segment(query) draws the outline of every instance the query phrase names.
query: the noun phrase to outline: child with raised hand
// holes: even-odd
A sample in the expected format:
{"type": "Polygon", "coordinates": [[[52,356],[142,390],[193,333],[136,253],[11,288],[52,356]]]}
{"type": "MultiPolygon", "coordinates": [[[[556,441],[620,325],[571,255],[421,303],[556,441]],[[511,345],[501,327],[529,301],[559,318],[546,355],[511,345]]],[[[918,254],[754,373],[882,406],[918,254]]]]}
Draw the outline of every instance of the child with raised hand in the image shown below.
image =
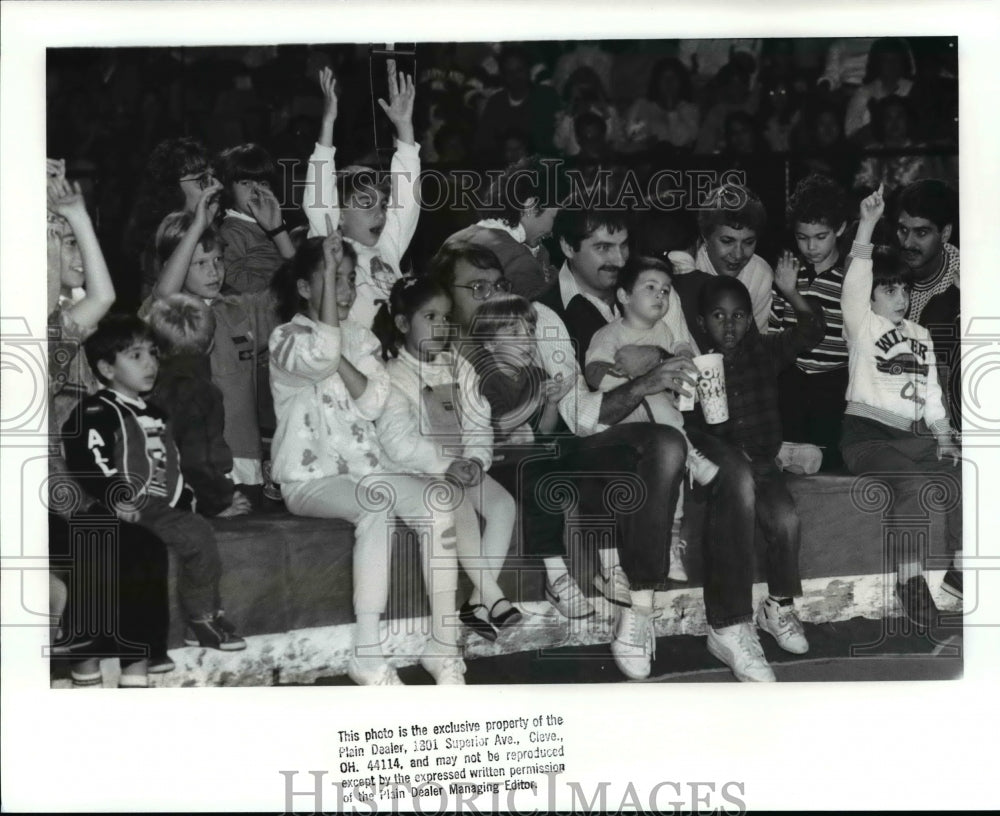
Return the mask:
{"type": "Polygon", "coordinates": [[[223,192],[224,218],[219,230],[224,246],[225,283],[238,292],[252,293],[268,289],[273,275],[284,261],[293,257],[295,250],[283,217],[280,204],[273,191],[277,184],[277,171],[273,160],[267,151],[258,144],[248,143],[227,149],[219,155],[218,166],[223,192]]]}
{"type": "MultiPolygon", "coordinates": [[[[908,268],[891,252],[876,252],[870,240],[884,209],[882,186],[860,203],[860,220],[841,297],[849,360],[849,381],[841,447],[845,462],[852,473],[890,473],[941,480],[948,497],[945,504],[946,547],[958,562],[962,545],[962,520],[960,450],[948,419],[938,378],[934,348],[927,328],[904,318],[909,306],[911,278],[908,268]]],[[[923,574],[923,553],[900,548],[893,555],[897,572],[896,594],[907,616],[922,628],[936,625],[938,611],[923,574]]],[[[897,514],[919,514],[913,480],[901,480],[894,488],[898,494],[897,514]]]]}
{"type": "MultiPolygon", "coordinates": [[[[78,183],[66,181],[64,160],[47,159],[47,198],[49,395],[50,475],[49,527],[50,585],[54,593],[63,593],[64,603],[56,603],[53,614],[59,620],[68,605],[71,619],[88,614],[95,599],[93,594],[66,592],[66,585],[52,577],[84,559],[103,559],[98,576],[117,574],[121,580],[115,608],[115,643],[96,641],[92,646],[105,654],[114,649],[121,650],[121,687],[146,687],[147,673],[169,671],[175,666],[166,653],[168,620],[166,549],[158,537],[137,525],[121,522],[118,526],[117,547],[97,550],[73,534],[66,521],[82,510],[88,513],[108,512],[76,482],[65,461],[59,442],[64,429],[69,437],[76,437],[82,429],[66,424],[81,400],[101,388],[79,349],[114,303],[116,293],[78,183]],[[146,653],[128,655],[121,645],[135,643],[146,653]],[[78,500],[62,501],[67,495],[78,500]],[[86,553],[76,549],[85,544],[86,553]]],[[[73,686],[95,686],[102,682],[98,658],[84,658],[72,664],[73,686]]],[[[68,627],[57,631],[54,645],[83,646],[68,627]]]]}
{"type": "Polygon", "coordinates": [[[235,491],[231,476],[233,456],[224,438],[224,409],[222,392],[212,383],[209,355],[216,329],[216,320],[210,306],[194,296],[178,293],[154,302],[147,319],[156,339],[160,355],[159,375],[150,399],[167,412],[179,451],[181,472],[186,482],[194,491],[197,511],[206,516],[231,517],[249,513],[252,508],[246,496],[235,491]]]}
{"type": "Polygon", "coordinates": [[[377,314],[372,328],[382,343],[382,354],[393,385],[393,398],[401,398],[406,404],[398,411],[387,410],[378,422],[380,430],[401,421],[407,424],[404,432],[391,435],[400,442],[389,445],[389,435],[382,433],[383,444],[396,463],[421,473],[451,477],[463,487],[464,499],[455,510],[458,527],[458,558],[473,584],[473,592],[458,612],[461,622],[487,640],[496,641],[499,631],[520,621],[521,615],[496,583],[508,550],[517,512],[513,497],[487,473],[492,462],[493,433],[489,406],[480,393],[478,376],[470,363],[449,348],[451,297],[429,278],[404,277],[395,283],[388,299],[377,314]],[[481,534],[477,513],[483,517],[485,524],[481,534]]]}
{"type": "MultiPolygon", "coordinates": [[[[699,294],[698,322],[709,339],[709,350],[722,354],[729,415],[728,422],[703,426],[704,433],[719,437],[742,453],[752,476],[753,491],[733,497],[751,504],[739,510],[762,527],[766,544],[765,570],[769,593],[755,612],[756,625],[773,636],[780,647],[797,655],[808,651],[808,642],[794,608],[794,598],[802,593],[799,569],[800,526],[795,504],[786,485],[787,476],[774,462],[783,440],[778,402],[778,376],[801,352],[817,343],[823,334],[823,312],[796,291],[796,267],[785,262],[776,269],[775,285],[796,312],[796,325],[777,333],[762,335],[753,329],[754,316],[750,292],[740,280],[723,275],[707,279],[699,294]]],[[[708,651],[735,670],[739,679],[774,680],[753,627],[749,622],[708,629],[708,651]]],[[[754,524],[738,532],[750,538],[739,552],[753,553],[754,524]]],[[[749,560],[743,567],[752,575],[753,565],[749,560]]],[[[750,580],[745,587],[749,597],[750,580]]]]}
{"type": "MultiPolygon", "coordinates": [[[[594,333],[586,354],[585,376],[591,388],[603,392],[612,391],[629,380],[615,366],[616,355],[621,349],[631,346],[660,348],[665,354],[685,356],[690,359],[694,356],[690,343],[677,340],[664,320],[668,310],[671,287],[671,267],[656,258],[640,257],[629,260],[619,277],[617,295],[623,314],[594,333]]],[[[684,419],[677,407],[673,393],[666,390],[646,397],[641,405],[621,422],[654,422],[667,425],[683,432],[684,419]]],[[[670,535],[670,566],[668,578],[682,582],[688,580],[682,559],[687,544],[680,538],[683,515],[682,494],[679,498],[670,535]]],[[[709,484],[717,475],[719,467],[709,460],[688,441],[687,464],[692,478],[702,484],[709,484]]]]}
{"type": "Polygon", "coordinates": [[[325,101],[319,140],[308,163],[303,205],[310,226],[309,237],[327,235],[327,215],[334,227],[339,225],[345,239],[354,249],[357,256],[357,295],[349,317],[366,328],[371,326],[378,307],[377,301],[387,299],[395,281],[401,277],[400,262],[414,234],[420,212],[416,194],[420,172],[419,147],[415,140],[412,120],[415,95],[413,77],[397,73],[394,60],[388,60],[389,100],[378,99],[378,103],[396,129],[396,148],[390,166],[389,178],[383,181],[373,169],[355,166],[336,172],[332,139],[337,110],[334,76],[328,67],[322,70],[319,79],[325,101]]]}
{"type": "Polygon", "coordinates": [[[213,530],[206,520],[189,510],[191,495],[180,472],[178,452],[163,412],[142,398],[152,390],[159,370],[157,353],[150,329],[140,318],[122,315],[105,318],[84,345],[88,361],[105,388],[82,401],[65,428],[81,430],[64,441],[67,463],[89,495],[102,502],[122,519],[152,531],[177,553],[180,563],[178,590],[192,638],[190,644],[227,651],[243,650],[246,644],[222,611],[219,587],[221,564],[213,530]]]}
{"type": "Polygon", "coordinates": [[[308,238],[274,282],[284,323],[270,335],[271,383],[278,423],[273,445],[273,472],[289,510],[296,515],[343,519],[355,524],[354,566],[355,647],[347,671],[356,683],[366,685],[401,685],[401,680],[382,654],[379,621],[387,606],[389,576],[390,530],[394,517],[428,519],[430,531],[422,540],[424,576],[430,599],[432,633],[420,662],[440,684],[463,684],[465,667],[457,643],[457,629],[448,622],[454,614],[457,579],[455,524],[452,512],[428,511],[424,499],[429,479],[397,474],[381,443],[376,421],[386,408],[391,383],[380,359],[381,345],[371,331],[348,319],[354,300],[354,252],[330,223],[326,238],[308,238]]]}
{"type": "MultiPolygon", "coordinates": [[[[840,300],[846,266],[838,242],[846,227],[847,197],[842,188],[829,178],[813,174],[799,182],[788,204],[787,219],[795,240],[797,253],[784,252],[779,263],[797,266],[797,290],[804,296],[815,298],[823,308],[826,324],[825,335],[815,347],[804,352],[779,378],[779,392],[784,441],[779,457],[785,465],[812,472],[820,465],[817,447],[821,449],[821,463],[824,470],[837,469],[843,465],[839,451],[840,431],[844,413],[848,376],[846,343],[843,336],[843,321],[840,300]]],[[[795,326],[795,311],[781,294],[775,294],[767,329],[774,332],[795,326]]]]}
{"type": "Polygon", "coordinates": [[[156,245],[161,264],[161,273],[151,297],[145,301],[139,311],[140,317],[146,317],[156,301],[180,292],[197,297],[210,305],[215,317],[216,327],[209,355],[212,381],[222,391],[224,412],[224,438],[233,455],[233,479],[237,488],[251,499],[251,504],[259,505],[264,483],[261,426],[273,426],[269,393],[258,399],[267,382],[267,340],[278,321],[274,298],[270,288],[250,293],[227,292],[223,287],[223,241],[220,233],[212,226],[218,205],[222,184],[214,180],[201,193],[193,213],[175,212],[166,217],[158,230],[156,245]]]}

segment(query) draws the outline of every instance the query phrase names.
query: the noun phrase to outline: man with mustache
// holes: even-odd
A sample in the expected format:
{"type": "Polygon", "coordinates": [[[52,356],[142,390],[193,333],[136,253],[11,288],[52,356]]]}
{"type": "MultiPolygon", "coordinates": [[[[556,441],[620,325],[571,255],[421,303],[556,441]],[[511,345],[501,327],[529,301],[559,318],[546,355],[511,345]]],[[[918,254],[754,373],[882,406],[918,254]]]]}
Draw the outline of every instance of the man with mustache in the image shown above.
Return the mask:
{"type": "Polygon", "coordinates": [[[954,191],[943,181],[936,179],[926,179],[910,183],[899,192],[895,207],[895,222],[896,234],[903,260],[913,276],[909,319],[920,323],[922,311],[931,298],[946,291],[958,280],[960,251],[950,243],[956,216],[957,202],[954,191]]]}

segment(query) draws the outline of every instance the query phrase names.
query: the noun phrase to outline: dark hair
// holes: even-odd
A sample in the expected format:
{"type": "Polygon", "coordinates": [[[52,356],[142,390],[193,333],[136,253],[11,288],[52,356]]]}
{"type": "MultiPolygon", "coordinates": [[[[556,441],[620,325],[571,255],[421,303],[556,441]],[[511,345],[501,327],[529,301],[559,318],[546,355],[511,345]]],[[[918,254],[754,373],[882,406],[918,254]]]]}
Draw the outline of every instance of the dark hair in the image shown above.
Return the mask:
{"type": "Polygon", "coordinates": [[[503,174],[495,177],[490,186],[487,197],[487,206],[478,211],[480,218],[498,217],[511,227],[516,227],[520,222],[521,215],[529,200],[537,198],[539,206],[544,208],[558,205],[555,198],[559,182],[551,178],[552,169],[543,165],[537,156],[531,156],[507,167],[503,174]]]}
{"type": "Polygon", "coordinates": [[[737,230],[746,229],[754,230],[759,236],[766,224],[767,217],[765,208],[759,198],[747,187],[737,184],[725,184],[710,193],[707,208],[699,210],[698,217],[699,230],[704,238],[708,238],[717,227],[724,226],[737,230]]]}
{"type": "Polygon", "coordinates": [[[659,96],[659,86],[662,76],[666,73],[672,71],[679,77],[680,83],[679,98],[690,102],[693,98],[693,91],[690,73],[685,65],[677,57],[665,57],[656,62],[650,73],[646,94],[648,100],[656,102],[659,96]]]}
{"type": "Polygon", "coordinates": [[[916,137],[920,122],[917,110],[913,103],[906,97],[891,95],[878,100],[871,100],[868,105],[871,119],[871,134],[876,141],[881,142],[885,140],[885,119],[890,108],[895,107],[901,108],[906,116],[908,123],[908,134],[911,138],[916,137]]]}
{"type": "Polygon", "coordinates": [[[226,149],[218,157],[218,170],[220,180],[224,186],[222,193],[222,203],[224,207],[231,207],[233,203],[230,188],[237,181],[247,180],[267,182],[273,189],[277,189],[277,170],[271,155],[260,145],[253,143],[247,143],[226,149]]]}
{"type": "Polygon", "coordinates": [[[726,115],[724,122],[723,128],[726,144],[726,150],[732,152],[735,147],[730,143],[731,137],[731,129],[734,125],[741,124],[750,131],[754,140],[753,151],[757,152],[761,149],[763,142],[755,117],[745,111],[739,110],[735,110],[726,115]]]}
{"type": "Polygon", "coordinates": [[[645,271],[654,270],[661,272],[671,279],[673,274],[673,268],[670,263],[653,257],[643,256],[632,256],[628,261],[619,275],[616,287],[622,289],[627,293],[631,293],[640,274],[645,271]]]}
{"type": "Polygon", "coordinates": [[[846,223],[848,216],[848,202],[846,194],[839,184],[827,177],[819,174],[812,174],[798,182],[787,205],[786,216],[789,227],[793,229],[799,223],[824,225],[836,230],[846,223]]]}
{"type": "Polygon", "coordinates": [[[567,104],[571,102],[570,93],[574,86],[582,84],[596,89],[596,96],[588,101],[596,101],[607,105],[607,94],[600,77],[594,69],[586,65],[581,65],[568,76],[563,87],[563,99],[567,104]]]}
{"type": "Polygon", "coordinates": [[[751,297],[745,285],[738,278],[727,276],[717,275],[708,278],[700,289],[698,299],[698,314],[703,317],[708,313],[722,295],[727,294],[733,294],[741,300],[751,315],[753,311],[751,297]]]}
{"type": "Polygon", "coordinates": [[[382,302],[373,320],[372,331],[380,341],[382,346],[382,358],[386,360],[398,357],[398,351],[405,339],[395,323],[396,316],[403,315],[409,320],[425,304],[434,297],[443,296],[451,300],[451,294],[434,280],[425,276],[404,276],[395,282],[386,301],[382,302]]]}
{"type": "Polygon", "coordinates": [[[507,61],[513,58],[520,59],[530,72],[532,65],[532,57],[527,47],[519,43],[506,43],[501,49],[496,59],[499,70],[502,72],[507,61]]]}
{"type": "Polygon", "coordinates": [[[199,142],[190,138],[182,137],[165,140],[156,145],[150,155],[138,186],[135,201],[123,241],[125,255],[129,260],[139,257],[152,243],[157,227],[168,213],[182,208],[185,202],[184,194],[179,185],[180,178],[210,169],[209,151],[199,142]]]}
{"type": "Polygon", "coordinates": [[[871,297],[879,286],[884,286],[900,284],[908,289],[912,289],[913,275],[908,266],[903,262],[898,250],[894,247],[887,245],[876,245],[873,249],[873,260],[871,297]]]}
{"type": "MultiPolygon", "coordinates": [[[[324,263],[323,236],[317,236],[304,240],[298,247],[294,256],[283,264],[274,274],[270,286],[276,300],[279,319],[286,322],[305,309],[305,303],[298,291],[298,280],[310,281],[316,270],[324,263]]],[[[343,246],[344,258],[357,262],[356,250],[345,240],[343,246]]]]}
{"type": "MultiPolygon", "coordinates": [[[[181,210],[169,214],[165,217],[156,231],[155,242],[156,255],[161,265],[169,259],[183,239],[194,220],[194,214],[181,210]]],[[[206,252],[214,248],[222,249],[224,245],[220,232],[211,224],[199,237],[198,245],[206,252]]]]}
{"type": "Polygon", "coordinates": [[[896,52],[902,59],[902,76],[908,79],[913,77],[912,55],[909,46],[904,39],[896,37],[879,38],[871,45],[868,54],[863,82],[867,84],[877,79],[881,68],[882,57],[896,52]]]}
{"type": "Polygon", "coordinates": [[[391,178],[385,174],[381,174],[373,168],[361,166],[352,166],[336,173],[335,178],[339,203],[341,207],[352,206],[352,199],[359,194],[363,194],[371,196],[381,193],[387,203],[391,190],[391,178]]]}
{"type": "Polygon", "coordinates": [[[152,331],[146,323],[135,315],[119,313],[112,313],[101,320],[93,334],[84,343],[85,355],[93,373],[101,383],[106,385],[110,382],[100,374],[98,363],[102,361],[113,365],[118,354],[128,349],[137,342],[148,341],[155,344],[155,339],[152,331]]]}
{"type": "Polygon", "coordinates": [[[602,135],[607,135],[607,123],[603,117],[592,111],[585,111],[574,118],[573,122],[574,134],[579,142],[581,135],[586,127],[592,125],[598,126],[601,130],[602,135]]]}
{"type": "Polygon", "coordinates": [[[905,212],[912,217],[927,219],[936,225],[939,231],[950,225],[954,226],[957,216],[957,197],[952,187],[942,180],[936,179],[925,179],[910,183],[901,189],[897,195],[894,209],[897,221],[900,214],[905,212]]]}
{"type": "Polygon", "coordinates": [[[640,213],[630,234],[632,241],[632,252],[637,255],[643,255],[654,258],[666,258],[669,252],[678,250],[687,251],[698,241],[698,230],[694,214],[686,210],[667,210],[659,208],[655,203],[647,211],[640,213]]]}
{"type": "Polygon", "coordinates": [[[439,287],[450,293],[455,280],[455,268],[460,261],[464,261],[476,268],[484,270],[491,269],[503,273],[503,266],[497,256],[492,250],[469,241],[449,241],[445,242],[430,261],[428,274],[439,287]]]}
{"type": "Polygon", "coordinates": [[[554,221],[553,232],[558,239],[565,240],[574,251],[578,250],[583,240],[587,239],[603,226],[610,234],[628,229],[627,217],[623,210],[600,209],[589,209],[579,202],[569,202],[557,214],[554,221]]]}

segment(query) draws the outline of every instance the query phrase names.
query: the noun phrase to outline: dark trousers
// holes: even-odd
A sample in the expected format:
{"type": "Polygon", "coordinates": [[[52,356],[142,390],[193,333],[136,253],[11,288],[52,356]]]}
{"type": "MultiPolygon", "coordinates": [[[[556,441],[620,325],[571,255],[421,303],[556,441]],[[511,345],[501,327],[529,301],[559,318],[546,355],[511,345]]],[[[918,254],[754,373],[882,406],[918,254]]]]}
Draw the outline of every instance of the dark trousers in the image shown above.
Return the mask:
{"type": "Polygon", "coordinates": [[[73,653],[85,657],[120,657],[123,666],[147,657],[166,655],[169,614],[167,583],[168,560],[165,545],[156,535],[140,526],[120,521],[107,512],[101,516],[79,514],[68,521],[54,514],[49,515],[49,566],[67,585],[68,597],[62,625],[65,645],[92,639],[94,644],[73,653]]]}
{"type": "Polygon", "coordinates": [[[686,446],[683,436],[675,429],[650,423],[619,424],[589,437],[565,437],[558,440],[558,457],[525,460],[515,464],[496,463],[489,473],[516,497],[521,512],[524,554],[541,558],[564,555],[565,513],[576,499],[579,503],[579,515],[585,525],[588,517],[598,524],[609,518],[617,528],[621,563],[633,589],[653,589],[665,586],[669,562],[669,534],[684,469],[686,446]]]}
{"type": "Polygon", "coordinates": [[[846,405],[845,395],[848,384],[848,367],[827,372],[810,374],[805,373],[795,365],[791,365],[779,375],[779,403],[784,441],[810,443],[823,448],[822,470],[827,471],[841,469],[844,465],[840,450],[841,429],[846,405]]]}
{"type": "Polygon", "coordinates": [[[751,620],[755,557],[754,546],[756,527],[760,525],[766,544],[766,571],[770,594],[780,597],[801,596],[798,560],[800,543],[799,519],[783,475],[776,467],[753,466],[739,449],[696,428],[690,428],[686,431],[692,443],[720,468],[718,476],[707,488],[700,488],[708,491],[702,550],[706,615],[709,625],[717,629],[751,620]]]}
{"type": "Polygon", "coordinates": [[[850,415],[845,421],[848,438],[869,437],[843,446],[843,457],[852,474],[877,476],[888,481],[893,491],[892,515],[897,517],[926,518],[931,511],[939,510],[945,513],[945,546],[950,553],[962,549],[962,528],[961,465],[955,466],[950,459],[937,459],[937,439],[931,435],[916,435],[850,415]]]}
{"type": "Polygon", "coordinates": [[[189,620],[212,615],[222,607],[218,588],[221,575],[221,562],[212,526],[203,517],[189,511],[172,508],[164,503],[149,502],[143,509],[139,524],[157,535],[177,555],[179,563],[178,580],[178,594],[181,606],[189,620]]]}

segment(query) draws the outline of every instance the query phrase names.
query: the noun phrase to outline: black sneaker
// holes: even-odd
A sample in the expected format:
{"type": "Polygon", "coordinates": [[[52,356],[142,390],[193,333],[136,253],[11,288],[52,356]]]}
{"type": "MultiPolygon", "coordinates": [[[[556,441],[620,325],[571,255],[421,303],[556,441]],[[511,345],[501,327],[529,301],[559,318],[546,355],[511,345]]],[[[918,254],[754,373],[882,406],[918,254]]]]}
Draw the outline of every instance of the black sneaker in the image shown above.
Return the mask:
{"type": "Polygon", "coordinates": [[[953,567],[948,569],[943,577],[942,585],[942,589],[958,599],[963,600],[963,573],[953,567]]]}
{"type": "Polygon", "coordinates": [[[168,656],[165,654],[159,656],[149,657],[147,672],[151,674],[167,673],[173,671],[176,667],[174,661],[168,656]]]}
{"type": "Polygon", "coordinates": [[[189,632],[193,634],[194,638],[186,638],[184,643],[225,651],[238,651],[246,648],[246,643],[244,639],[220,626],[218,616],[209,620],[203,621],[188,621],[189,632]]]}
{"type": "Polygon", "coordinates": [[[910,578],[905,584],[896,583],[895,592],[905,614],[918,628],[929,629],[937,624],[939,612],[924,578],[922,575],[910,578]]]}

